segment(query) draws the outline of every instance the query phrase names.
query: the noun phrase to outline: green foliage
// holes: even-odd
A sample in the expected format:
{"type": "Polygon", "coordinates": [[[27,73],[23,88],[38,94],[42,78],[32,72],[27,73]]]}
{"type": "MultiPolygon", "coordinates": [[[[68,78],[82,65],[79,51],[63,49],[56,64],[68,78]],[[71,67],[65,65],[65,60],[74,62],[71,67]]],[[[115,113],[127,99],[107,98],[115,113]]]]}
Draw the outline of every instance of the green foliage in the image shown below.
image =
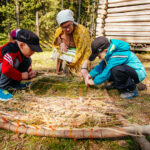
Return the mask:
{"type": "Polygon", "coordinates": [[[1,46],[8,42],[7,35],[8,37],[8,35],[4,33],[0,33],[0,46],[1,46]]]}
{"type": "MultiPolygon", "coordinates": [[[[31,31],[36,32],[36,12],[38,11],[39,16],[38,21],[39,19],[39,28],[40,34],[39,32],[40,39],[44,46],[45,47],[47,48],[46,43],[50,43],[53,41],[53,37],[56,29],[58,25],[56,21],[56,16],[61,9],[70,9],[74,12],[75,21],[77,21],[79,17],[79,0],[63,0],[63,8],[62,7],[62,0],[18,0],[19,12],[19,22],[20,28],[31,30],[31,31]]],[[[13,30],[17,28],[16,6],[17,6],[16,0],[1,0],[0,8],[0,23],[1,21],[0,28],[0,33],[4,33],[7,35],[13,30]]],[[[96,15],[96,8],[95,6],[98,2],[98,0],[82,0],[81,3],[80,23],[84,25],[89,28],[93,33],[93,29],[92,29],[96,15]]]]}

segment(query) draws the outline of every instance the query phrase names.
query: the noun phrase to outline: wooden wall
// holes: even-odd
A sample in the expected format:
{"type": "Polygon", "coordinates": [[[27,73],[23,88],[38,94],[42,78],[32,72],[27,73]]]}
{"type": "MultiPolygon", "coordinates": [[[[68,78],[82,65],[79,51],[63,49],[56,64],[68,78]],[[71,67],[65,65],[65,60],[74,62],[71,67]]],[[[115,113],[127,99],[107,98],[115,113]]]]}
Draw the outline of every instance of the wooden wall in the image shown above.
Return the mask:
{"type": "Polygon", "coordinates": [[[150,51],[150,0],[99,0],[99,7],[98,12],[96,32],[96,36],[105,36],[109,38],[111,38],[123,40],[130,43],[132,47],[133,50],[143,50],[150,51]]]}

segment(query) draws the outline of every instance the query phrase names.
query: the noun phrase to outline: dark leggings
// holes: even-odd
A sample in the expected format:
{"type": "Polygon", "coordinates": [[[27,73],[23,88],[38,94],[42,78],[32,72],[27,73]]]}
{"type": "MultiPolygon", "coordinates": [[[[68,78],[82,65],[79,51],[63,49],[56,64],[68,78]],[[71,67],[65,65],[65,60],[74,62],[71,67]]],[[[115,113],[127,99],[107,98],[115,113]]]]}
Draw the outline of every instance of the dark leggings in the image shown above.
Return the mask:
{"type": "Polygon", "coordinates": [[[113,81],[115,86],[115,88],[119,89],[120,90],[134,90],[136,88],[136,84],[140,82],[139,81],[137,74],[134,69],[130,67],[127,65],[118,65],[120,66],[116,66],[112,68],[111,73],[110,81],[113,81]]]}

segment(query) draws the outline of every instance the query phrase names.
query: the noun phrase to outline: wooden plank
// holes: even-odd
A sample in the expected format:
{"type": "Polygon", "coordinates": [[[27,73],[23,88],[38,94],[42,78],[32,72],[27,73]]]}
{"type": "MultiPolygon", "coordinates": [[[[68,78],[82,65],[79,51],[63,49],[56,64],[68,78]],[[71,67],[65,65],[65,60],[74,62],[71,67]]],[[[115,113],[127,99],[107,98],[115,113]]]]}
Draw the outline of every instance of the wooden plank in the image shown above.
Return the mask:
{"type": "MultiPolygon", "coordinates": [[[[114,26],[144,26],[142,25],[146,26],[150,26],[150,22],[128,22],[120,23],[122,22],[115,23],[111,22],[113,23],[105,23],[105,26],[111,26],[109,27],[114,26]]],[[[98,22],[97,26],[99,24],[98,22]]]]}
{"type": "Polygon", "coordinates": [[[150,15],[150,10],[141,10],[143,11],[138,11],[130,12],[120,13],[108,14],[106,13],[108,12],[99,13],[99,12],[98,10],[98,15],[101,14],[107,14],[107,18],[108,17],[112,17],[125,16],[131,16],[144,15],[150,15]]]}
{"type": "Polygon", "coordinates": [[[135,32],[149,32],[149,36],[150,34],[150,26],[140,26],[142,27],[132,26],[133,27],[129,26],[120,26],[122,27],[118,26],[114,26],[110,27],[111,26],[106,26],[104,27],[105,31],[109,32],[107,31],[114,31],[119,32],[120,31],[124,32],[128,31],[135,32]]]}
{"type": "Polygon", "coordinates": [[[117,36],[105,36],[108,38],[113,39],[117,39],[125,41],[131,43],[141,43],[150,44],[150,37],[131,37],[117,36]]]}
{"type": "Polygon", "coordinates": [[[110,13],[117,13],[126,12],[135,11],[146,10],[150,10],[150,4],[148,4],[146,5],[132,6],[127,7],[113,8],[108,8],[107,12],[110,13]]]}
{"type": "Polygon", "coordinates": [[[131,1],[130,2],[128,1],[124,1],[120,3],[108,3],[108,7],[110,8],[113,7],[117,7],[130,6],[140,5],[143,4],[141,5],[146,4],[150,4],[150,0],[135,0],[131,1]]]}
{"type": "Polygon", "coordinates": [[[150,15],[144,15],[142,16],[127,16],[121,17],[123,16],[119,17],[109,17],[105,19],[105,21],[106,23],[111,22],[142,22],[140,21],[149,22],[150,20],[150,15]]]}
{"type": "Polygon", "coordinates": [[[105,34],[107,36],[127,36],[131,37],[129,36],[134,37],[150,37],[150,33],[148,32],[112,32],[108,31],[110,32],[106,31],[105,34]]]}

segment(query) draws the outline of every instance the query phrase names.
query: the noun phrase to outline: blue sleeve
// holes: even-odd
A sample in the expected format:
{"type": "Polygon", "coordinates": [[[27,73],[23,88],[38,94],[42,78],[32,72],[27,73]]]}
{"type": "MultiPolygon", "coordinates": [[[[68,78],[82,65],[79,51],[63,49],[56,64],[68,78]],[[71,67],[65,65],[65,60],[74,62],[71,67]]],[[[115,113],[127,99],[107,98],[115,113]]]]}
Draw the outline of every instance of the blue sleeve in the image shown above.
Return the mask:
{"type": "Polygon", "coordinates": [[[89,73],[92,78],[93,78],[99,74],[102,73],[104,66],[105,63],[103,59],[97,66],[94,66],[96,67],[89,72],[89,73]]]}
{"type": "Polygon", "coordinates": [[[125,63],[128,58],[111,58],[108,62],[108,63],[102,73],[97,75],[94,79],[95,80],[93,80],[95,85],[98,85],[104,82],[109,79],[109,78],[111,74],[111,69],[114,67],[125,63]]]}

